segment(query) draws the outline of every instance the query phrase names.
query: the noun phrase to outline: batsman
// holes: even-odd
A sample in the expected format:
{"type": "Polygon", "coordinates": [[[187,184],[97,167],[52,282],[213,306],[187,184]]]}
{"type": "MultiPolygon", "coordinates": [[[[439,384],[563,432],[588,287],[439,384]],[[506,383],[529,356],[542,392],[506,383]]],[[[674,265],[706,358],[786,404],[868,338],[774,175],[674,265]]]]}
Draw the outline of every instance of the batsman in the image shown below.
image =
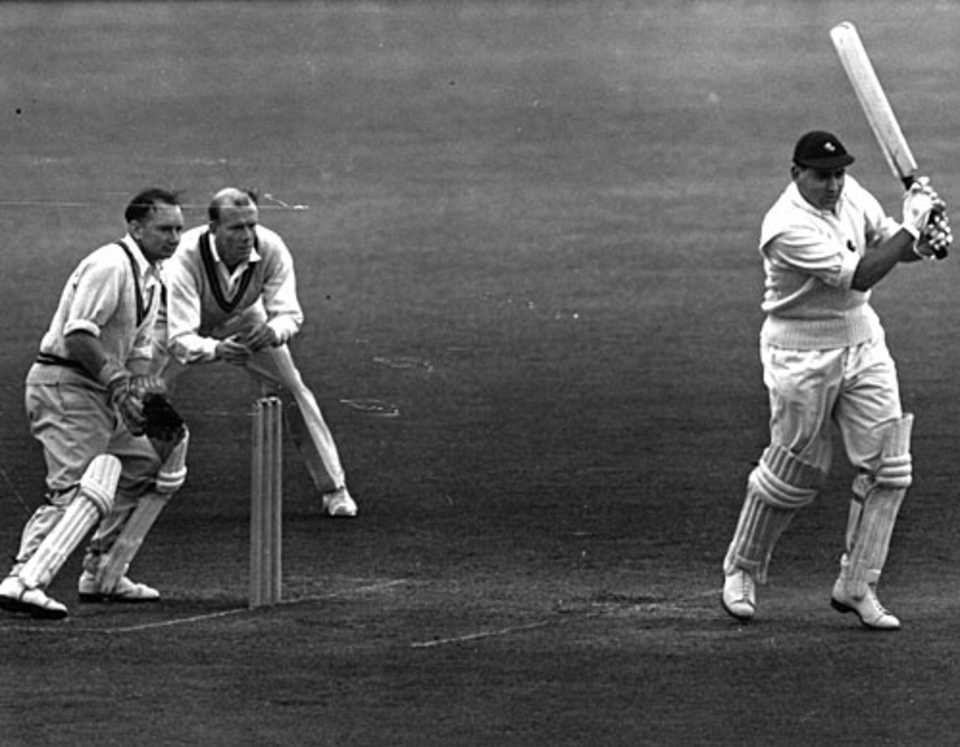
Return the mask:
{"type": "Polygon", "coordinates": [[[26,523],[13,567],[0,584],[0,609],[56,620],[69,614],[66,606],[46,592],[63,563],[93,528],[77,587],[81,601],[149,602],[159,599],[159,591],[126,575],[130,563],[158,514],[185,481],[188,434],[184,423],[164,398],[162,381],[150,375],[153,328],[162,293],[161,263],[175,251],[184,223],[176,195],[163,189],[150,189],[136,195],[125,209],[127,235],[92,252],[76,267],[63,290],[53,318],[26,378],[25,400],[31,433],[42,444],[47,470],[47,498],[26,523]]]}
{"type": "Polygon", "coordinates": [[[756,583],[765,583],[774,545],[798,511],[815,500],[823,485],[832,461],[831,429],[837,425],[848,457],[856,470],[838,576],[829,601],[838,612],[854,613],[867,629],[898,630],[902,623],[878,601],[876,590],[887,556],[897,516],[912,479],[911,438],[913,415],[902,410],[897,374],[879,318],[869,303],[872,288],[897,265],[945,255],[953,237],[944,204],[925,177],[917,178],[903,195],[900,220],[887,216],[878,201],[845,170],[855,160],[836,136],[823,130],[804,133],[794,147],[789,184],[763,218],[759,244],[765,277],[760,353],[770,409],[770,441],[749,477],[740,516],[723,562],[724,582],[721,599],[724,610],[740,621],[752,620],[756,612],[756,583]]]}

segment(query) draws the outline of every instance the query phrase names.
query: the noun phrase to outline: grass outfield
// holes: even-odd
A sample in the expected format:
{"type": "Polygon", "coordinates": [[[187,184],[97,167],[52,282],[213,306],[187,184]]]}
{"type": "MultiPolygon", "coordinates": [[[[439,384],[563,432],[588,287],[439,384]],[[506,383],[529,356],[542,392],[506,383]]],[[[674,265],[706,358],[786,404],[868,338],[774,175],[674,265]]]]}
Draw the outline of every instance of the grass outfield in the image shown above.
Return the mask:
{"type": "Polygon", "coordinates": [[[128,196],[151,183],[183,190],[188,224],[202,222],[209,195],[226,185],[255,187],[263,194],[262,222],[281,233],[294,252],[307,324],[293,351],[335,434],[361,514],[355,521],[323,519],[306,471],[287,445],[284,531],[285,603],[272,610],[246,611],[250,404],[257,390],[239,371],[216,365],[183,376],[177,399],[193,430],[188,483],[153,529],[130,574],[162,589],[164,602],[148,607],[81,605],[75,599],[78,552],[50,589],[72,609],[61,624],[1,617],[0,744],[150,744],[501,745],[737,743],[944,744],[956,733],[958,573],[957,434],[957,260],[899,268],[873,294],[900,369],[904,407],[913,412],[916,479],[894,538],[881,598],[905,623],[898,635],[870,635],[826,603],[842,543],[850,470],[839,451],[826,493],[797,519],[779,546],[755,624],[739,627],[719,610],[720,562],[735,523],[747,471],[766,443],[766,401],[756,349],[762,276],[755,247],[761,216],[786,182],[792,142],[808,128],[834,129],[857,158],[852,171],[895,215],[900,198],[828,41],[827,30],[842,19],[857,22],[916,154],[949,204],[957,198],[959,123],[955,75],[960,8],[944,2],[490,2],[455,3],[4,3],[0,132],[3,329],[0,333],[0,545],[15,553],[21,527],[43,494],[43,462],[23,415],[22,382],[70,270],[88,251],[120,234],[128,196]]]}

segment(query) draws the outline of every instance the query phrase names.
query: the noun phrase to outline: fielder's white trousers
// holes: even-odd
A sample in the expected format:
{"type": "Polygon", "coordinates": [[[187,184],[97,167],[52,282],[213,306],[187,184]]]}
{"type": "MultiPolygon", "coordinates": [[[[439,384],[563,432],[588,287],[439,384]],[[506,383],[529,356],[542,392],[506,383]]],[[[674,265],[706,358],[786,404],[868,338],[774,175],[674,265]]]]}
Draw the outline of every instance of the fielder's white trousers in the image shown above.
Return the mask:
{"type": "MultiPolygon", "coordinates": [[[[308,438],[296,438],[297,447],[319,492],[324,493],[345,486],[345,474],[335,442],[312,391],[308,388],[294,362],[288,346],[284,344],[276,347],[268,347],[254,353],[244,366],[258,380],[268,388],[280,387],[292,396],[303,423],[308,438]]],[[[209,333],[212,338],[223,339],[235,335],[243,335],[267,319],[262,303],[257,303],[239,313],[209,333]]],[[[166,330],[158,327],[155,342],[155,357],[158,370],[171,389],[177,377],[188,368],[204,364],[200,363],[181,364],[166,347],[166,330]]],[[[289,424],[294,434],[299,429],[293,424],[289,424]]]]}

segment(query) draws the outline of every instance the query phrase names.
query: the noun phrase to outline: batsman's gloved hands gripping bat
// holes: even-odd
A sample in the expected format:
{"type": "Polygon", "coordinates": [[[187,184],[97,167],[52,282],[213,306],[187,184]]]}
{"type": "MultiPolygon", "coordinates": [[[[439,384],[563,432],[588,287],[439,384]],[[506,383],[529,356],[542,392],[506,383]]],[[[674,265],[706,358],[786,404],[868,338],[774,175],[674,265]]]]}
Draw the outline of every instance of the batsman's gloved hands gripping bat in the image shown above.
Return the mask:
{"type": "Polygon", "coordinates": [[[946,210],[946,205],[932,186],[928,177],[922,176],[915,179],[904,194],[903,209],[903,226],[915,239],[913,250],[916,255],[925,259],[942,259],[947,256],[949,247],[952,242],[952,232],[946,210]]]}
{"type": "Polygon", "coordinates": [[[923,259],[944,259],[947,255],[953,239],[952,232],[948,217],[945,211],[945,206],[939,207],[935,205],[927,224],[914,248],[915,253],[923,259]]]}

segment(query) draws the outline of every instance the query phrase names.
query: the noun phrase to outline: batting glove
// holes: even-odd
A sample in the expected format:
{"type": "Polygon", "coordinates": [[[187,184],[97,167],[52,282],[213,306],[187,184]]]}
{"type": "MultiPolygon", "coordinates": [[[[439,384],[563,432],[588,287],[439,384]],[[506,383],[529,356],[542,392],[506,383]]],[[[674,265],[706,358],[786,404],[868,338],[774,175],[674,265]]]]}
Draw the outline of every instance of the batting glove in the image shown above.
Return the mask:
{"type": "Polygon", "coordinates": [[[929,185],[929,180],[925,177],[921,177],[914,182],[904,194],[902,209],[902,228],[908,232],[915,240],[919,239],[928,221],[935,204],[939,199],[929,185]]]}
{"type": "Polygon", "coordinates": [[[920,257],[926,259],[942,259],[946,257],[953,239],[952,230],[949,223],[949,219],[945,212],[941,200],[940,205],[936,205],[923,232],[914,247],[914,252],[920,257]]]}

